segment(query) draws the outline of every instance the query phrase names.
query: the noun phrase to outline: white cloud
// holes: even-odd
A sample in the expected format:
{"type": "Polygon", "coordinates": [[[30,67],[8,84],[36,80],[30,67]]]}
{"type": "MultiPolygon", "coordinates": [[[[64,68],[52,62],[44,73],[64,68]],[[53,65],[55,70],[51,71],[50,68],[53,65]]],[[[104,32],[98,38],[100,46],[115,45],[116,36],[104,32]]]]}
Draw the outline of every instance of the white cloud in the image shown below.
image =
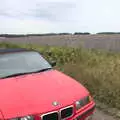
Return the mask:
{"type": "Polygon", "coordinates": [[[41,2],[41,0],[36,0],[33,2],[34,1],[22,0],[8,0],[9,2],[4,1],[0,8],[0,15],[3,16],[15,17],[17,19],[22,18],[26,18],[30,17],[34,19],[34,18],[45,19],[51,20],[54,21],[58,20],[59,21],[66,18],[70,17],[67,15],[71,15],[71,13],[74,15],[72,12],[75,8],[76,6],[74,2],[59,1],[55,2],[55,1],[50,2],[50,0],[46,2],[41,2]]]}
{"type": "Polygon", "coordinates": [[[119,15],[120,7],[119,8],[120,1],[118,0],[43,0],[2,0],[0,6],[0,33],[26,33],[31,32],[35,33],[48,32],[74,32],[78,31],[82,32],[87,31],[91,32],[106,31],[120,31],[120,27],[119,23],[120,19],[120,13],[119,15]]]}

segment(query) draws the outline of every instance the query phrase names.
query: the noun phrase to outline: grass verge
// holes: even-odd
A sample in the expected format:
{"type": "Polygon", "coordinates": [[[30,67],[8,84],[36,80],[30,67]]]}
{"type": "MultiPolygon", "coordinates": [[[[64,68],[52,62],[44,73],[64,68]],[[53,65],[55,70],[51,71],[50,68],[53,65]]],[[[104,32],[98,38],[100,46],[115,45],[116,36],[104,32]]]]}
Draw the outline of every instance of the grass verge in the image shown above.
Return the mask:
{"type": "Polygon", "coordinates": [[[120,53],[114,53],[102,51],[94,50],[88,50],[81,48],[75,48],[55,47],[51,47],[47,46],[42,47],[37,45],[27,44],[23,44],[17,45],[19,44],[4,43],[0,43],[0,47],[7,48],[16,48],[20,47],[25,48],[30,48],[35,49],[42,52],[41,53],[49,60],[52,59],[57,61],[57,65],[56,68],[69,75],[74,78],[80,82],[94,95],[95,99],[110,106],[111,107],[120,109],[120,53]]]}

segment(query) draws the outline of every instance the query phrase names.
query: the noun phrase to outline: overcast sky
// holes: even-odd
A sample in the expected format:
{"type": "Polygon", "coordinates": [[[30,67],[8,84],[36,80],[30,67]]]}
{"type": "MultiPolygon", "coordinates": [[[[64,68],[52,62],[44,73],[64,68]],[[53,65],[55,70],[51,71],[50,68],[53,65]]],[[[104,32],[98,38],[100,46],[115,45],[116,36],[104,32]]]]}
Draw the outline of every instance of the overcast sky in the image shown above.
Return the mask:
{"type": "Polygon", "coordinates": [[[109,31],[120,32],[120,0],[0,0],[0,33],[36,33],[57,32],[89,32],[94,33],[104,31],[109,31]]]}

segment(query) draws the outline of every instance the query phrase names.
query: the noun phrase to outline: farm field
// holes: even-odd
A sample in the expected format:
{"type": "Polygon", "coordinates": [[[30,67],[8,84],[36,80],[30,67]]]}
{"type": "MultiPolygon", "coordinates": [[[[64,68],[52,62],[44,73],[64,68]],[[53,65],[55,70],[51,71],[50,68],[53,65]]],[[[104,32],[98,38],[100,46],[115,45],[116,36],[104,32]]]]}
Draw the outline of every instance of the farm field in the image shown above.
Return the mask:
{"type": "Polygon", "coordinates": [[[74,47],[78,47],[82,46],[86,48],[94,48],[108,50],[116,51],[120,51],[120,34],[114,34],[116,35],[112,34],[114,35],[63,35],[47,36],[32,36],[26,37],[10,38],[4,38],[0,37],[0,41],[3,41],[17,43],[31,43],[47,46],[61,46],[74,47]]]}

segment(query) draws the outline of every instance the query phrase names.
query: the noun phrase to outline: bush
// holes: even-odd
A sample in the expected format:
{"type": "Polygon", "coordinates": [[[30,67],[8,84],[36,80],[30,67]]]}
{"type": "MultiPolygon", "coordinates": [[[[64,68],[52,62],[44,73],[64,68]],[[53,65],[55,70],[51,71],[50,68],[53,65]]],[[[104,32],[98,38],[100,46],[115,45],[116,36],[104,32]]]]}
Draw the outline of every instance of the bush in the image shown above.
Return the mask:
{"type": "Polygon", "coordinates": [[[83,32],[85,33],[79,32],[75,32],[74,35],[90,35],[90,33],[88,32],[83,32]]]}

